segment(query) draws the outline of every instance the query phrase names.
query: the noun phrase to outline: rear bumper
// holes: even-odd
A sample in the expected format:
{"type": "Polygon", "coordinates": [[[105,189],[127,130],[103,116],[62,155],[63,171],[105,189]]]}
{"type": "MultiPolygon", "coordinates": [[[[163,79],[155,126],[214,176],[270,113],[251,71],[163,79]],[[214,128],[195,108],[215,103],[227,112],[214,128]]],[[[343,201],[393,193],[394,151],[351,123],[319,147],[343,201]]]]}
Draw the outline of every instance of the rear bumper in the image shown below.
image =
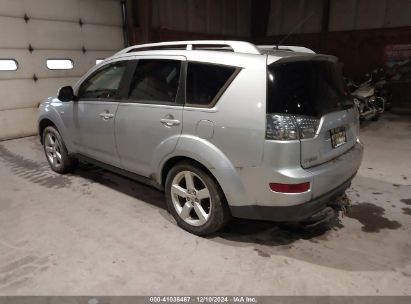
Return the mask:
{"type": "Polygon", "coordinates": [[[345,191],[350,185],[352,178],[356,175],[354,175],[336,188],[310,201],[301,204],[288,206],[263,206],[255,205],[235,206],[231,206],[231,212],[234,217],[249,219],[282,222],[300,222],[308,219],[319,212],[332,205],[339,196],[343,195],[345,191]]]}
{"type": "Polygon", "coordinates": [[[246,168],[237,171],[240,177],[245,190],[246,196],[240,201],[229,201],[230,207],[255,205],[263,207],[283,207],[300,206],[321,197],[325,195],[354,176],[358,170],[362,161],[363,149],[362,144],[358,142],[349,150],[337,158],[317,166],[305,169],[300,166],[299,145],[291,149],[284,144],[284,149],[281,151],[282,145],[277,143],[269,143],[261,166],[246,168]],[[301,193],[283,193],[271,191],[269,184],[273,182],[287,184],[295,184],[311,182],[311,190],[301,193]]]}

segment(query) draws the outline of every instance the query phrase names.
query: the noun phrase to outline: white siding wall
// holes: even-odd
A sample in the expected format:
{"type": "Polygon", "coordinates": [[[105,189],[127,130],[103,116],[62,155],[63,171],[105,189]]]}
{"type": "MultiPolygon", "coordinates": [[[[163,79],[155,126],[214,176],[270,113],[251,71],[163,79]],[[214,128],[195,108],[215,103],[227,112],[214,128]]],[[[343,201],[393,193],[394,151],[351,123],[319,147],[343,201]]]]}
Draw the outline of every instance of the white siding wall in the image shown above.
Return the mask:
{"type": "Polygon", "coordinates": [[[48,96],[55,95],[57,90],[60,86],[74,84],[82,74],[95,64],[95,59],[107,57],[123,47],[123,39],[121,25],[121,9],[119,1],[112,0],[0,0],[0,58],[15,59],[20,67],[15,71],[0,71],[0,139],[14,138],[29,135],[36,133],[36,118],[38,103],[48,96]],[[46,66],[46,59],[53,59],[70,58],[74,64],[73,70],[49,70],[46,66]],[[24,15],[28,15],[29,21],[24,21],[24,15]],[[29,50],[29,44],[34,49],[30,54],[29,50]],[[33,81],[33,75],[37,77],[37,81],[33,81]],[[81,18],[83,25],[78,24],[81,18]],[[82,52],[83,46],[86,52],[82,52]]]}

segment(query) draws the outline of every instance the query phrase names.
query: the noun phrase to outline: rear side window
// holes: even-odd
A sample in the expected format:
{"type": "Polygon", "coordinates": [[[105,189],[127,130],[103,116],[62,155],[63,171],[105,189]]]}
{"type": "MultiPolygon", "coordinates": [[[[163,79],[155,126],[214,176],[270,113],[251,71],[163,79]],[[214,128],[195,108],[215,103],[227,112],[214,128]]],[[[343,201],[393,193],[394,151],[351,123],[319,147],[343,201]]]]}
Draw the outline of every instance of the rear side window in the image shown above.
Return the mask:
{"type": "Polygon", "coordinates": [[[95,72],[84,81],[80,87],[78,95],[79,95],[79,98],[88,99],[110,99],[115,98],[120,85],[121,80],[125,71],[127,63],[123,61],[106,65],[102,67],[95,72]]]}
{"type": "Polygon", "coordinates": [[[179,85],[181,65],[181,61],[177,60],[153,59],[144,59],[139,61],[132,79],[129,94],[129,100],[167,103],[175,103],[179,85]]]}
{"type": "Polygon", "coordinates": [[[208,107],[213,106],[236,75],[236,68],[224,66],[199,63],[188,63],[186,86],[186,103],[190,105],[204,107],[208,107]]]}
{"type": "Polygon", "coordinates": [[[267,113],[277,113],[301,115],[314,116],[319,117],[330,112],[338,111],[345,108],[352,106],[352,101],[349,95],[344,92],[344,87],[341,75],[336,64],[326,61],[306,61],[302,62],[292,62],[280,64],[275,64],[268,67],[267,88],[267,113]]]}

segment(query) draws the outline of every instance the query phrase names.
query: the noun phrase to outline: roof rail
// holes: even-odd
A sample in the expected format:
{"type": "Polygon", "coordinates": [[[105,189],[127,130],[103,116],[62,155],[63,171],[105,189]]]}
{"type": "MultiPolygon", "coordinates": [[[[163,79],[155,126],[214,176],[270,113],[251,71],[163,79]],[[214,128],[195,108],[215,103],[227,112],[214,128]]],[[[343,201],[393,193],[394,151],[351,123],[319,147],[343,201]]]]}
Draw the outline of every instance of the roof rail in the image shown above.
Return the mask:
{"type": "MultiPolygon", "coordinates": [[[[315,54],[316,53],[312,50],[308,48],[299,46],[291,46],[279,45],[278,48],[278,50],[292,51],[295,52],[311,53],[315,54]]],[[[264,50],[269,50],[273,51],[277,50],[277,46],[275,45],[258,45],[257,48],[264,50]]]]}
{"type": "Polygon", "coordinates": [[[242,53],[255,54],[261,54],[257,47],[253,44],[243,41],[217,40],[195,40],[191,41],[181,41],[165,42],[145,44],[137,45],[126,48],[116,53],[115,55],[125,54],[126,53],[142,51],[151,50],[160,50],[180,48],[181,49],[192,50],[194,45],[200,45],[205,48],[208,46],[214,49],[219,49],[216,47],[221,47],[222,50],[227,50],[227,47],[231,48],[234,52],[242,53]]]}

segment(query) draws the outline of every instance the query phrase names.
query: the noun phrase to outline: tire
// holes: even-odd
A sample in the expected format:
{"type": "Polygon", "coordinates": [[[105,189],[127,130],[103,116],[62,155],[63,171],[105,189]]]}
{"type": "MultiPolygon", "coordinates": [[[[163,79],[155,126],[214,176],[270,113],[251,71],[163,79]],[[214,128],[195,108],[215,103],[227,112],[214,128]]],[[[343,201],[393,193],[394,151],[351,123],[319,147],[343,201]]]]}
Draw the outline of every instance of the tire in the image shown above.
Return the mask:
{"type": "Polygon", "coordinates": [[[220,230],[228,223],[231,218],[231,214],[223,193],[219,186],[210,174],[192,163],[188,162],[181,162],[172,168],[167,175],[165,187],[167,207],[179,226],[193,234],[201,236],[211,234],[220,230]],[[190,186],[190,179],[192,180],[191,185],[195,186],[190,186]]]}
{"type": "Polygon", "coordinates": [[[63,174],[68,172],[75,167],[77,163],[77,159],[69,156],[67,149],[57,129],[53,126],[49,126],[44,129],[42,137],[43,141],[43,147],[46,158],[52,170],[58,173],[63,174]]]}

